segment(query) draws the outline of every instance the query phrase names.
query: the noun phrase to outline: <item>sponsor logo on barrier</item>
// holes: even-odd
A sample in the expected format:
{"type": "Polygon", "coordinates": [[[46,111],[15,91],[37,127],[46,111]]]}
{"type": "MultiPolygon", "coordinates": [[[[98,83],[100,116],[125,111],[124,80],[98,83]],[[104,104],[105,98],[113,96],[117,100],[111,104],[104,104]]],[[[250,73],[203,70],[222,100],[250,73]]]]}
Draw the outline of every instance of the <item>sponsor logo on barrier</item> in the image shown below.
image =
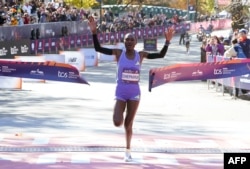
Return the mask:
{"type": "Polygon", "coordinates": [[[164,80],[170,79],[171,77],[171,75],[169,74],[164,74],[164,80]]]}
{"type": "Polygon", "coordinates": [[[2,72],[10,73],[11,72],[16,71],[16,69],[15,68],[11,68],[8,66],[2,66],[2,72]]]}
{"type": "Polygon", "coordinates": [[[244,74],[246,75],[242,75],[242,77],[247,77],[245,78],[249,77],[249,74],[244,74]]]}
{"type": "Polygon", "coordinates": [[[230,74],[236,70],[234,69],[223,68],[223,74],[230,74]]]}
{"type": "Polygon", "coordinates": [[[199,76],[203,75],[203,72],[199,70],[198,70],[194,72],[193,71],[192,76],[199,76]]]}
{"type": "Polygon", "coordinates": [[[175,72],[171,72],[171,78],[175,78],[181,75],[181,73],[175,72]]]}
{"type": "Polygon", "coordinates": [[[85,59],[94,59],[96,57],[93,55],[87,55],[86,54],[85,59]]]}
{"type": "Polygon", "coordinates": [[[236,70],[234,69],[223,68],[221,69],[214,69],[214,75],[221,75],[230,74],[236,70]]]}
{"type": "Polygon", "coordinates": [[[38,44],[38,49],[41,49],[42,47],[42,45],[40,41],[38,44]]]}
{"type": "Polygon", "coordinates": [[[168,73],[163,75],[163,79],[166,80],[172,78],[176,78],[181,75],[181,73],[175,72],[170,72],[172,73],[168,73]]]}
{"type": "Polygon", "coordinates": [[[6,48],[4,46],[1,50],[0,48],[0,56],[5,56],[7,54],[8,50],[4,49],[6,48]]]}
{"type": "Polygon", "coordinates": [[[45,47],[49,47],[49,42],[45,42],[45,47]]]}
{"type": "Polygon", "coordinates": [[[51,46],[55,46],[56,44],[56,42],[52,42],[51,45],[51,46]]]}
{"type": "Polygon", "coordinates": [[[25,46],[21,46],[21,53],[27,53],[29,48],[28,49],[27,45],[23,45],[25,46]]]}
{"type": "Polygon", "coordinates": [[[63,78],[67,78],[68,77],[68,73],[64,72],[58,71],[58,77],[63,78]]]}
{"type": "Polygon", "coordinates": [[[15,45],[14,47],[10,47],[10,52],[13,56],[13,54],[17,54],[19,50],[15,45]]]}
{"type": "Polygon", "coordinates": [[[34,43],[33,43],[28,39],[23,39],[25,40],[20,40],[12,41],[14,40],[9,41],[6,41],[0,42],[1,49],[0,50],[0,55],[4,56],[2,57],[13,59],[16,55],[20,55],[25,53],[27,54],[31,52],[30,49],[30,48],[34,51],[36,47],[34,43]],[[32,47],[34,48],[31,48],[32,47]],[[6,50],[7,49],[9,50],[6,50]]]}
{"type": "Polygon", "coordinates": [[[69,58],[68,61],[70,63],[76,63],[77,62],[77,58],[75,57],[71,57],[73,58],[69,58]]]}
{"type": "Polygon", "coordinates": [[[151,35],[152,33],[152,31],[150,29],[148,32],[148,35],[151,35]]]}
{"type": "Polygon", "coordinates": [[[250,79],[242,79],[241,77],[240,82],[246,83],[250,83],[250,79]]]}
{"type": "Polygon", "coordinates": [[[35,43],[33,41],[31,44],[31,50],[34,51],[35,49],[35,43]]]}
{"type": "Polygon", "coordinates": [[[39,69],[35,70],[31,70],[30,73],[32,75],[44,75],[44,72],[39,70],[39,69]]]}
{"type": "Polygon", "coordinates": [[[79,39],[77,39],[77,45],[80,45],[81,44],[81,40],[79,39]]]}
{"type": "Polygon", "coordinates": [[[69,72],[68,77],[69,78],[73,79],[71,78],[76,79],[80,76],[74,73],[76,72],[69,72]]]}
{"type": "Polygon", "coordinates": [[[58,71],[58,77],[61,78],[62,78],[76,79],[80,76],[74,73],[76,72],[66,72],[58,71]]]}
{"type": "Polygon", "coordinates": [[[214,69],[214,75],[221,75],[222,73],[222,69],[214,69]]]}

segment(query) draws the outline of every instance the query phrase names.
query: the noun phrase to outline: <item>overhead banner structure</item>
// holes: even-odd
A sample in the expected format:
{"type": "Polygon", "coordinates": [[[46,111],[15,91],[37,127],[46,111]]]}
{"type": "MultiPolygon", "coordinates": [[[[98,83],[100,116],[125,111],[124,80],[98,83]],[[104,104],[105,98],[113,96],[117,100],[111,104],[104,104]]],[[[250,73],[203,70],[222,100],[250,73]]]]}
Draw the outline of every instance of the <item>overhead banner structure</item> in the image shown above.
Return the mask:
{"type": "Polygon", "coordinates": [[[0,76],[19,77],[23,78],[40,79],[56,81],[67,82],[86,84],[88,84],[88,82],[82,77],[80,75],[79,71],[73,66],[67,64],[54,62],[32,62],[12,61],[0,61],[0,76]]]}
{"type": "Polygon", "coordinates": [[[177,81],[203,80],[210,79],[218,79],[239,76],[244,75],[250,73],[250,59],[244,59],[240,60],[236,59],[238,60],[234,60],[215,62],[201,63],[179,64],[175,64],[175,65],[158,68],[154,68],[149,71],[149,90],[150,92],[152,88],[162,85],[166,83],[177,81]]]}

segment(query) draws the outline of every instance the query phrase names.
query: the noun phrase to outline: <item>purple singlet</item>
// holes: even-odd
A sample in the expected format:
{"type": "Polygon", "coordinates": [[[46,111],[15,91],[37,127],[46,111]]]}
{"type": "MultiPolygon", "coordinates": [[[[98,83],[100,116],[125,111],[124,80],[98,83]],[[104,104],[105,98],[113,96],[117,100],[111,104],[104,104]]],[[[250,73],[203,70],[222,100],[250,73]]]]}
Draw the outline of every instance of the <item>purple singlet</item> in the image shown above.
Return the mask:
{"type": "Polygon", "coordinates": [[[117,64],[117,80],[116,95],[116,99],[125,101],[130,100],[140,100],[140,86],[139,88],[140,72],[141,67],[140,60],[140,56],[138,52],[135,52],[135,58],[132,60],[128,59],[125,54],[126,50],[123,50],[117,64]]]}

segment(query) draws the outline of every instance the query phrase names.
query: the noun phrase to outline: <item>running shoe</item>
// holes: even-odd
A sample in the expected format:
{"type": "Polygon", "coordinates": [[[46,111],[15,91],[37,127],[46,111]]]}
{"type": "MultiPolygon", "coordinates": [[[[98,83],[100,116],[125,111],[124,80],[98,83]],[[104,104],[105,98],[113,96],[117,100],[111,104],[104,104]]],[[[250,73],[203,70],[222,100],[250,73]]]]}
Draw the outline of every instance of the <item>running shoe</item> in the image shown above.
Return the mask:
{"type": "Polygon", "coordinates": [[[125,152],[125,154],[124,161],[127,162],[131,162],[132,161],[132,157],[130,152],[125,152]]]}

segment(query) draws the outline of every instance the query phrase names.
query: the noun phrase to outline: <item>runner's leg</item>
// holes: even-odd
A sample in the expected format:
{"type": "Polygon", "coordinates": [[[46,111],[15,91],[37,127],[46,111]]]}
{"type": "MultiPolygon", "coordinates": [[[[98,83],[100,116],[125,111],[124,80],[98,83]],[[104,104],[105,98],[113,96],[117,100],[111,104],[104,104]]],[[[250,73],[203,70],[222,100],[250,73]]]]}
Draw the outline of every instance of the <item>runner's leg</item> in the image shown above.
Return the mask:
{"type": "Polygon", "coordinates": [[[126,102],[121,100],[116,100],[115,107],[114,106],[113,121],[114,125],[117,127],[121,126],[123,123],[123,114],[125,110],[126,104],[126,102]]]}
{"type": "Polygon", "coordinates": [[[131,147],[131,141],[133,132],[132,130],[134,118],[136,114],[139,104],[139,101],[137,100],[129,100],[127,103],[127,110],[124,124],[126,135],[126,149],[130,149],[131,147]]]}

